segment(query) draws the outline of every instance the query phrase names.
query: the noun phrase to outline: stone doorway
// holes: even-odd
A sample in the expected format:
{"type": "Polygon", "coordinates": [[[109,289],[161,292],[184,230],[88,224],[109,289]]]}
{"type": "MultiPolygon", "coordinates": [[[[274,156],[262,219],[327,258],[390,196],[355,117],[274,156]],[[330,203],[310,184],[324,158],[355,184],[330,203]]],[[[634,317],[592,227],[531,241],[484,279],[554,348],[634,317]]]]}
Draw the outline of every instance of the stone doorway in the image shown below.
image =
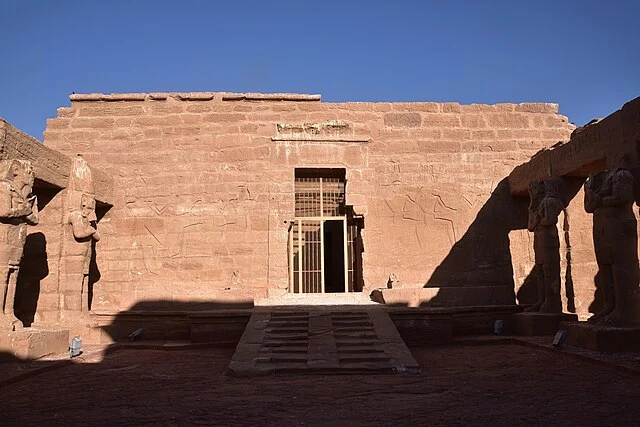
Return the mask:
{"type": "Polygon", "coordinates": [[[359,221],[345,203],[346,173],[345,169],[316,169],[295,169],[295,219],[290,221],[289,234],[289,272],[291,293],[336,293],[361,291],[361,245],[359,221]]]}

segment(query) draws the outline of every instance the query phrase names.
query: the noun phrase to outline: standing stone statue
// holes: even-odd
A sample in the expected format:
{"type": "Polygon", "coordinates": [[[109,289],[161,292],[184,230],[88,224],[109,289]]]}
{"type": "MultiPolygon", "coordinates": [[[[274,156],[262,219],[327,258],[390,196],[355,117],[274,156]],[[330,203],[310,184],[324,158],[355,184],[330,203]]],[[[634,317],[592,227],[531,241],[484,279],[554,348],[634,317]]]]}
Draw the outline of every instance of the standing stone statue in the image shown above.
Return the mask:
{"type": "Polygon", "coordinates": [[[535,261],[537,273],[537,288],[538,298],[536,303],[526,311],[536,311],[548,313],[562,313],[562,307],[560,288],[560,243],[556,224],[560,213],[565,208],[560,195],[560,181],[557,177],[548,180],[532,182],[529,187],[530,200],[528,224],[528,230],[534,233],[534,243],[535,261]]]}
{"type": "Polygon", "coordinates": [[[2,290],[0,292],[0,302],[2,306],[2,312],[0,322],[0,330],[14,331],[23,327],[22,322],[14,315],[14,304],[18,274],[27,234],[27,224],[35,226],[38,222],[38,212],[36,196],[32,194],[34,179],[31,163],[25,160],[1,160],[0,165],[0,273],[2,290]]]}
{"type": "Polygon", "coordinates": [[[64,306],[66,310],[84,313],[88,313],[90,308],[89,293],[89,273],[93,242],[97,242],[101,238],[97,228],[97,219],[95,211],[95,199],[90,168],[81,156],[77,156],[73,162],[67,199],[69,213],[65,226],[64,248],[63,253],[65,269],[64,276],[65,285],[64,306]]]}
{"type": "Polygon", "coordinates": [[[603,309],[589,319],[591,323],[620,326],[640,325],[639,281],[640,277],[637,250],[637,223],[632,208],[634,200],[634,180],[632,175],[627,169],[618,168],[591,174],[585,183],[585,210],[589,213],[593,213],[593,238],[597,264],[602,281],[603,309]]]}

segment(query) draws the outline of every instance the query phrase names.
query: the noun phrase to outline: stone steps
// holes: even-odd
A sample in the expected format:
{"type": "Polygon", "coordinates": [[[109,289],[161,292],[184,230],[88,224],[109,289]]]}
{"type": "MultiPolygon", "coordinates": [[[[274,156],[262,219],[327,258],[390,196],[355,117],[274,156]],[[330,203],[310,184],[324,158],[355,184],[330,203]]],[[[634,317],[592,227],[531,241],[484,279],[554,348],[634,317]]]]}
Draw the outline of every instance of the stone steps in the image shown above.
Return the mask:
{"type": "Polygon", "coordinates": [[[419,372],[419,368],[385,311],[376,308],[352,312],[340,311],[260,311],[254,312],[237,347],[228,371],[229,375],[242,376],[254,376],[270,374],[343,374],[347,373],[372,374],[400,372],[419,372]]]}

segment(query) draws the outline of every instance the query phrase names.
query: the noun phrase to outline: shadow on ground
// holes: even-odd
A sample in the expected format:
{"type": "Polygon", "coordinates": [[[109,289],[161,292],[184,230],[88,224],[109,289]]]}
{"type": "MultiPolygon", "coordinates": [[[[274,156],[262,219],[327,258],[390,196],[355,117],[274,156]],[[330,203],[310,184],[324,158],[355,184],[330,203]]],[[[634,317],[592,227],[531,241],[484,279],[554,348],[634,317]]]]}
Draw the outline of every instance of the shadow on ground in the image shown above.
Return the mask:
{"type": "MultiPolygon", "coordinates": [[[[412,353],[422,368],[420,375],[289,375],[254,378],[235,378],[224,375],[234,350],[233,345],[191,342],[185,347],[156,345],[143,334],[137,343],[114,343],[106,347],[117,351],[106,351],[102,348],[87,346],[83,355],[73,361],[45,361],[32,363],[61,365],[3,386],[2,417],[5,425],[65,425],[74,424],[103,425],[387,425],[514,425],[606,424],[633,425],[640,415],[637,399],[640,378],[605,367],[582,363],[554,352],[510,344],[505,341],[454,342],[443,345],[426,344],[412,347],[412,353]]],[[[134,327],[144,326],[140,312],[131,311],[116,315],[106,331],[117,331],[123,335],[134,327]]],[[[201,310],[189,311],[185,304],[182,321],[194,321],[192,315],[214,315],[201,310]]],[[[147,332],[153,330],[150,317],[146,325],[147,332]]]]}

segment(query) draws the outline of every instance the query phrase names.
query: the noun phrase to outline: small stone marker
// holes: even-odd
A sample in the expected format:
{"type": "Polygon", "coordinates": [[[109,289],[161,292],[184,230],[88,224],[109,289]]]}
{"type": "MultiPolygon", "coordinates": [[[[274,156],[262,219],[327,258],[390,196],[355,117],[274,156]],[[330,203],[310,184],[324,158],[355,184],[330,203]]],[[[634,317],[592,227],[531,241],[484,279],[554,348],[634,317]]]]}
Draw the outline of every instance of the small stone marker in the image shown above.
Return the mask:
{"type": "Polygon", "coordinates": [[[565,330],[559,330],[554,337],[554,338],[552,343],[555,348],[560,348],[567,336],[567,331],[565,330]]]}
{"type": "Polygon", "coordinates": [[[82,353],[81,349],[82,345],[82,339],[80,336],[76,336],[72,338],[69,348],[70,357],[75,357],[81,354],[82,353]]]}

